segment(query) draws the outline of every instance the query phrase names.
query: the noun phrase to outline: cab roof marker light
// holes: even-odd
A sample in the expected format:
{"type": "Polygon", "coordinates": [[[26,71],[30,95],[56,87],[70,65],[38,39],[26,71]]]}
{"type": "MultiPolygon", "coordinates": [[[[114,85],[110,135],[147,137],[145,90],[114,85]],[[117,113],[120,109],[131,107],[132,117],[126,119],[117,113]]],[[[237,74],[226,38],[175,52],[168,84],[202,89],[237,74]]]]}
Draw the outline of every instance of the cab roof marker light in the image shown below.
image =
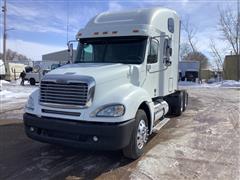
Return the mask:
{"type": "Polygon", "coordinates": [[[104,32],[102,33],[104,34],[108,34],[108,32],[106,31],[104,32]]]}
{"type": "Polygon", "coordinates": [[[140,31],[138,29],[134,29],[132,32],[137,33],[140,31]]]}
{"type": "Polygon", "coordinates": [[[79,32],[78,35],[79,36],[81,36],[83,34],[79,32]]]}
{"type": "Polygon", "coordinates": [[[117,31],[112,31],[112,34],[117,34],[119,32],[117,31]]]}
{"type": "Polygon", "coordinates": [[[94,32],[93,34],[95,35],[99,35],[99,32],[94,32]]]}

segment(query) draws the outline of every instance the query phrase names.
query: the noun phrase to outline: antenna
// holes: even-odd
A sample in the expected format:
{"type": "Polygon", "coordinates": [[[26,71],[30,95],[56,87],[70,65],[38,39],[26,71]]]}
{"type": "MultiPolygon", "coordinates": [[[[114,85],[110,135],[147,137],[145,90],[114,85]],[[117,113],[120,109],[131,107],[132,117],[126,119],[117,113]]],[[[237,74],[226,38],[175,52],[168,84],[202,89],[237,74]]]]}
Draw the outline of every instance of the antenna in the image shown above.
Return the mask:
{"type": "Polygon", "coordinates": [[[67,44],[69,40],[69,1],[67,1],[67,30],[66,28],[67,32],[67,44]]]}

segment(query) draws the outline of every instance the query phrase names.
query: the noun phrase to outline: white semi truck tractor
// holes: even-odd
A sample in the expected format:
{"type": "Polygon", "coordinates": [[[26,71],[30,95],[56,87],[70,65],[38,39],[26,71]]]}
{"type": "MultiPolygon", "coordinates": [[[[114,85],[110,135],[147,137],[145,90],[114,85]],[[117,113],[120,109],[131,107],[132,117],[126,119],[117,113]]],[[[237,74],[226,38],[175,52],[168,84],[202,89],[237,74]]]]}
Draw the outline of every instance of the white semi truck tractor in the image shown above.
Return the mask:
{"type": "Polygon", "coordinates": [[[179,17],[175,11],[164,8],[153,8],[111,13],[101,13],[90,20],[85,27],[77,33],[76,38],[78,42],[77,55],[72,63],[56,69],[45,75],[41,81],[40,87],[31,94],[27,102],[24,115],[25,133],[32,139],[43,142],[97,150],[117,150],[122,149],[124,155],[129,158],[135,159],[142,155],[149,136],[164,118],[166,114],[179,116],[186,109],[188,96],[186,91],[178,90],[178,75],[180,28],[180,22],[179,17]]]}

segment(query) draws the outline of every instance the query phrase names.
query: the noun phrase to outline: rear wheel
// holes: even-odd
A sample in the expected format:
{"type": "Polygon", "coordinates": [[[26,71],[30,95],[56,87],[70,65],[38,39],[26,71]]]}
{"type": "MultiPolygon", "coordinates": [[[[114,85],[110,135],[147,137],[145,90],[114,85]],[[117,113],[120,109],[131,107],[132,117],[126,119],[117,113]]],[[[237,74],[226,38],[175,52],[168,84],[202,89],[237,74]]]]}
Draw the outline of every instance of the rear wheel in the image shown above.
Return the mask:
{"type": "Polygon", "coordinates": [[[36,82],[34,78],[30,78],[30,85],[35,85],[36,83],[36,82]]]}
{"type": "Polygon", "coordinates": [[[175,100],[175,110],[174,115],[176,116],[180,116],[184,110],[184,103],[183,98],[184,100],[184,95],[183,91],[179,91],[176,93],[175,100]]]}
{"type": "Polygon", "coordinates": [[[148,119],[145,112],[141,109],[139,109],[136,114],[135,121],[136,119],[136,124],[133,131],[130,141],[129,145],[125,148],[123,149],[123,153],[125,157],[127,157],[131,159],[136,159],[141,156],[144,152],[144,147],[147,141],[148,135],[148,119]]]}

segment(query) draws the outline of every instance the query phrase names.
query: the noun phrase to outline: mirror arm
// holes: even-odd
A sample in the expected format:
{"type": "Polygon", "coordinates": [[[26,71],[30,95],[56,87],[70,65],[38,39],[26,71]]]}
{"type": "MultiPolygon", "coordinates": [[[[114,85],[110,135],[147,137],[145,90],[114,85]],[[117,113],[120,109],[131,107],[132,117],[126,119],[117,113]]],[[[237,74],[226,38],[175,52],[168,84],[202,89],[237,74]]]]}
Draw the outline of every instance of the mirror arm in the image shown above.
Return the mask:
{"type": "Polygon", "coordinates": [[[151,69],[151,65],[149,64],[146,65],[146,70],[149,71],[151,69]]]}
{"type": "Polygon", "coordinates": [[[155,36],[151,37],[151,39],[164,37],[170,39],[172,38],[168,35],[158,35],[160,36],[155,36]]]}
{"type": "Polygon", "coordinates": [[[68,52],[70,49],[70,44],[74,42],[79,42],[76,40],[69,40],[67,43],[68,48],[68,52]]]}

